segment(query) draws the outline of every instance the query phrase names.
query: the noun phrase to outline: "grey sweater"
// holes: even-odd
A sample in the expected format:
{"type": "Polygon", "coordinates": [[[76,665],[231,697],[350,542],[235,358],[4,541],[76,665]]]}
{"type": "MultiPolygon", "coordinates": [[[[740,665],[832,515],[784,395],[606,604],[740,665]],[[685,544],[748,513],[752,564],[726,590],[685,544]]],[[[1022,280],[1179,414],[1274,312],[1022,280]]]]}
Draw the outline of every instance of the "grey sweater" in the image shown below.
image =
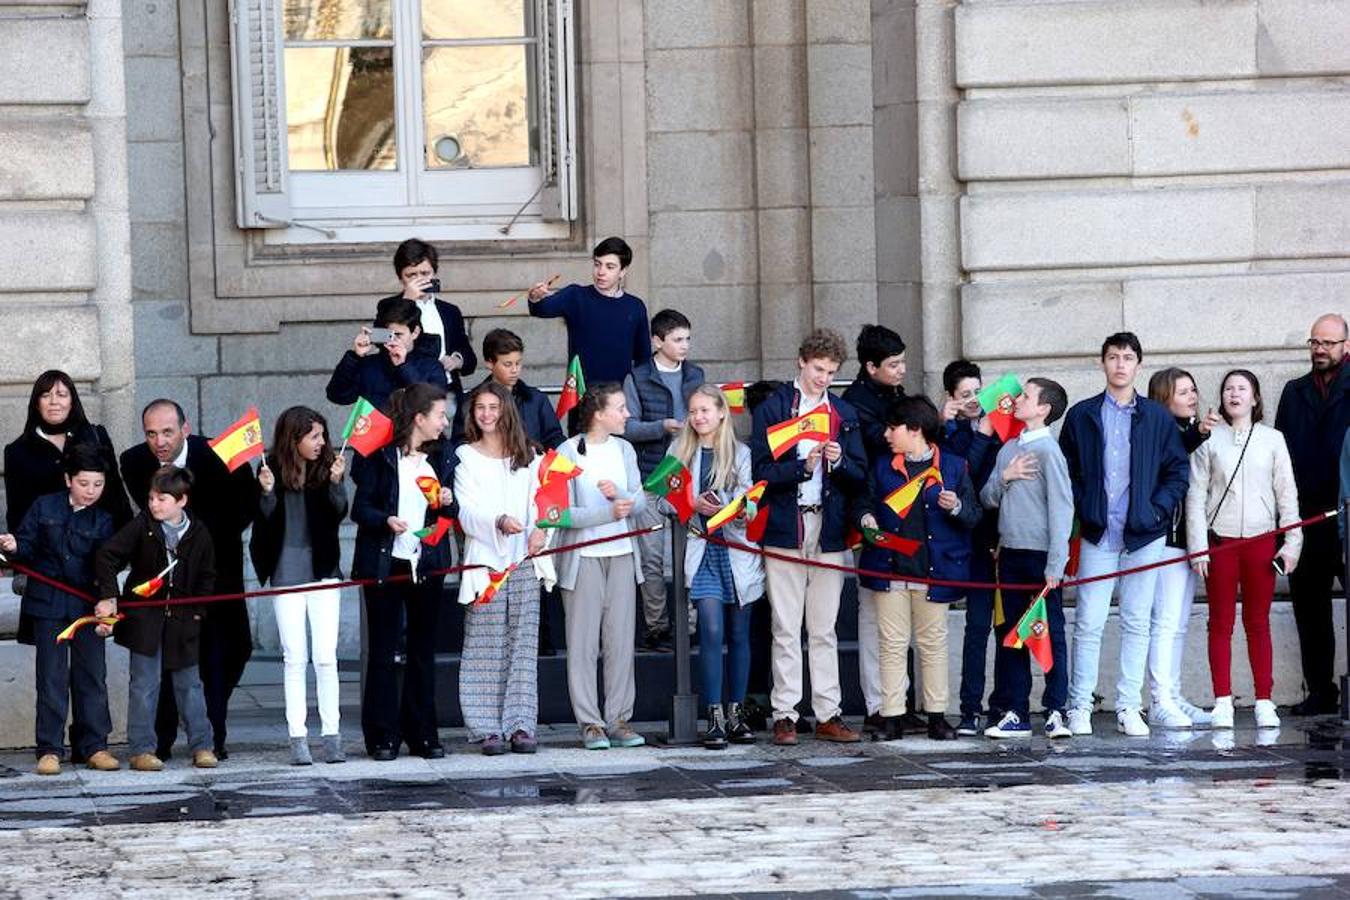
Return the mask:
{"type": "Polygon", "coordinates": [[[1006,443],[999,451],[995,465],[980,495],[981,502],[986,509],[999,508],[1000,546],[1015,549],[1043,551],[1048,554],[1045,577],[1062,578],[1068,558],[1068,549],[1074,514],[1073,495],[1065,458],[1057,442],[1045,431],[1041,436],[1025,443],[1020,438],[1006,443]],[[1030,453],[1036,457],[1040,472],[1036,478],[1005,483],[1001,476],[1008,463],[1020,453],[1030,453]]]}

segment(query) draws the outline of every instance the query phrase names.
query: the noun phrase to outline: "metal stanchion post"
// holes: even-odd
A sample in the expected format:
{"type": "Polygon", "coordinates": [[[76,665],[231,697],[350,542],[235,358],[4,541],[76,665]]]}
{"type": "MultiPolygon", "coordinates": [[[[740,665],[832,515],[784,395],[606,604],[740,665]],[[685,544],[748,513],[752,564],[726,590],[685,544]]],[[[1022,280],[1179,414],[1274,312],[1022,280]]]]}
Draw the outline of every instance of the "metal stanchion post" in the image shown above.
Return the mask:
{"type": "Polygon", "coordinates": [[[1342,588],[1345,598],[1347,666],[1347,673],[1341,677],[1341,716],[1343,721],[1350,722],[1350,496],[1342,504],[1339,526],[1343,529],[1343,566],[1341,581],[1342,588]]]}
{"type": "Polygon", "coordinates": [[[692,692],[689,629],[689,604],[687,587],[685,583],[685,555],[687,532],[684,526],[672,518],[671,523],[672,551],[673,597],[674,612],[672,620],[676,669],[676,682],[672,705],[668,743],[676,745],[697,743],[698,696],[692,692]]]}

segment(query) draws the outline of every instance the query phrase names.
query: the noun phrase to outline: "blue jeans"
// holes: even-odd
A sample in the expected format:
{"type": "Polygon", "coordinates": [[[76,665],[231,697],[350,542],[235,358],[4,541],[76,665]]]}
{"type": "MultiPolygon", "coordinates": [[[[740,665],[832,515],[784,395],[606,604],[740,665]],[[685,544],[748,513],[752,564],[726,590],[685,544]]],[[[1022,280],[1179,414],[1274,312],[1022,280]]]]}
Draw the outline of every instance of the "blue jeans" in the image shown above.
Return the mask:
{"type": "Polygon", "coordinates": [[[706,706],[724,702],[743,702],[747,691],[750,665],[750,625],[752,604],[724,603],[721,598],[694,598],[697,609],[699,636],[699,671],[701,693],[706,706]],[[724,690],[722,647],[726,636],[726,666],[729,676],[724,690]]]}
{"type": "MultiPolygon", "coordinates": [[[[157,746],[155,725],[161,678],[161,653],[158,649],[153,655],[130,652],[127,731],[130,755],[153,753],[157,746]]],[[[197,664],[168,672],[172,685],[178,711],[191,753],[212,748],[213,732],[207,713],[204,692],[197,664]]]]}
{"type": "Polygon", "coordinates": [[[36,750],[39,757],[48,753],[63,755],[67,709],[71,711],[70,739],[74,753],[86,759],[95,752],[106,749],[108,736],[112,728],[106,686],[105,642],[90,626],[80,629],[69,643],[56,644],[56,636],[72,621],[72,617],[64,619],[33,618],[35,647],[36,701],[36,750]]]}
{"type": "MultiPolygon", "coordinates": [[[[1139,708],[1149,652],[1151,622],[1159,570],[1151,569],[1143,572],[1082,585],[1078,589],[1074,636],[1072,677],[1069,698],[1069,708],[1091,710],[1097,681],[1103,629],[1110,611],[1110,603],[1116,583],[1120,582],[1121,645],[1120,650],[1120,676],[1116,688],[1115,709],[1139,708]]],[[[1156,562],[1160,559],[1165,546],[1165,538],[1160,538],[1134,551],[1111,551],[1083,540],[1079,576],[1084,578],[1156,562]]]]}
{"type": "MultiPolygon", "coordinates": [[[[1015,649],[1005,647],[1002,640],[1014,629],[1028,608],[1036,592],[1005,589],[1002,593],[1005,622],[996,627],[995,686],[991,707],[998,701],[997,712],[1015,711],[1024,723],[1029,719],[1032,680],[1030,652],[1025,648],[1015,649]]],[[[1046,600],[1053,664],[1045,679],[1042,706],[1046,712],[1062,711],[1066,704],[1069,684],[1067,643],[1061,589],[1055,589],[1047,594],[1046,600]]],[[[1044,581],[1047,552],[1002,548],[999,559],[999,581],[1011,583],[1035,583],[1044,581]]]]}
{"type": "MultiPolygon", "coordinates": [[[[988,641],[992,625],[994,592],[986,589],[972,589],[967,593],[965,627],[963,637],[962,666],[959,696],[962,717],[982,713],[984,706],[985,677],[988,641]]],[[[971,556],[970,581],[989,582],[994,580],[994,570],[991,553],[986,548],[976,547],[971,556]]],[[[990,707],[995,706],[991,696],[990,707]]]]}

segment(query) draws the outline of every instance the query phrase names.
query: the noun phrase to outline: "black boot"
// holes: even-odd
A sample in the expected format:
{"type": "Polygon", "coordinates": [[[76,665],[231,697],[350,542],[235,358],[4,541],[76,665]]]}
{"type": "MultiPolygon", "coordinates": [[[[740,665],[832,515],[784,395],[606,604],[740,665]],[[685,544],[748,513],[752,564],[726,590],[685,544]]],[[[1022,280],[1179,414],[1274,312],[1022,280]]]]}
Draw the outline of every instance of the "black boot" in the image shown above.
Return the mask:
{"type": "Polygon", "coordinates": [[[721,704],[713,704],[707,708],[708,727],[702,742],[704,747],[711,750],[721,750],[727,747],[727,740],[726,725],[721,704]]]}
{"type": "Polygon", "coordinates": [[[941,713],[930,713],[928,719],[927,732],[929,739],[944,741],[957,739],[957,732],[941,713]]]}
{"type": "Polygon", "coordinates": [[[753,744],[756,740],[755,732],[745,720],[742,704],[733,702],[727,705],[727,718],[728,722],[727,735],[730,742],[740,744],[753,744]]]}
{"type": "Polygon", "coordinates": [[[880,719],[880,728],[876,733],[874,739],[882,741],[895,741],[903,738],[904,730],[903,720],[901,716],[882,716],[878,715],[880,719]]]}

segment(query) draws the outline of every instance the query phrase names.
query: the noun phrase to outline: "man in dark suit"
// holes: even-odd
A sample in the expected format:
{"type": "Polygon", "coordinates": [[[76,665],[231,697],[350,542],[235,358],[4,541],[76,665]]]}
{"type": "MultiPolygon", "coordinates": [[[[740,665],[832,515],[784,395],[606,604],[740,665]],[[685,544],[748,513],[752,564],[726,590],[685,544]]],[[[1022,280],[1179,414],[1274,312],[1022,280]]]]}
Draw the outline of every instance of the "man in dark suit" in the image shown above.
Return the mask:
{"type": "MultiPolygon", "coordinates": [[[[1289,449],[1296,482],[1301,516],[1308,517],[1337,507],[1339,500],[1338,459],[1350,419],[1350,367],[1346,366],[1347,321],[1338,314],[1325,314],[1314,321],[1308,343],[1312,371],[1285,384],[1276,415],[1275,426],[1284,436],[1289,449]]],[[[1303,528],[1304,544],[1300,565],[1289,577],[1307,697],[1292,708],[1295,715],[1321,715],[1339,712],[1338,691],[1334,678],[1335,644],[1331,600],[1333,579],[1340,577],[1343,587],[1342,554],[1334,519],[1303,528]]]]}
{"type": "MultiPolygon", "coordinates": [[[[146,506],[151,478],[162,465],[173,464],[190,469],[195,479],[187,509],[189,516],[199,517],[211,535],[216,557],[216,593],[243,592],[243,532],[251,522],[259,500],[259,487],[251,468],[245,464],[231,473],[204,437],[192,434],[181,405],[171,400],[158,398],[147,405],[142,414],[145,442],[128,449],[120,457],[121,473],[130,497],[140,509],[146,506]]],[[[209,717],[214,733],[215,755],[226,759],[226,717],[230,698],[251,655],[252,643],[246,604],[241,600],[210,603],[201,638],[200,666],[209,717]]],[[[158,739],[157,757],[168,759],[177,733],[178,717],[171,683],[165,678],[159,700],[156,727],[158,739]]]]}

